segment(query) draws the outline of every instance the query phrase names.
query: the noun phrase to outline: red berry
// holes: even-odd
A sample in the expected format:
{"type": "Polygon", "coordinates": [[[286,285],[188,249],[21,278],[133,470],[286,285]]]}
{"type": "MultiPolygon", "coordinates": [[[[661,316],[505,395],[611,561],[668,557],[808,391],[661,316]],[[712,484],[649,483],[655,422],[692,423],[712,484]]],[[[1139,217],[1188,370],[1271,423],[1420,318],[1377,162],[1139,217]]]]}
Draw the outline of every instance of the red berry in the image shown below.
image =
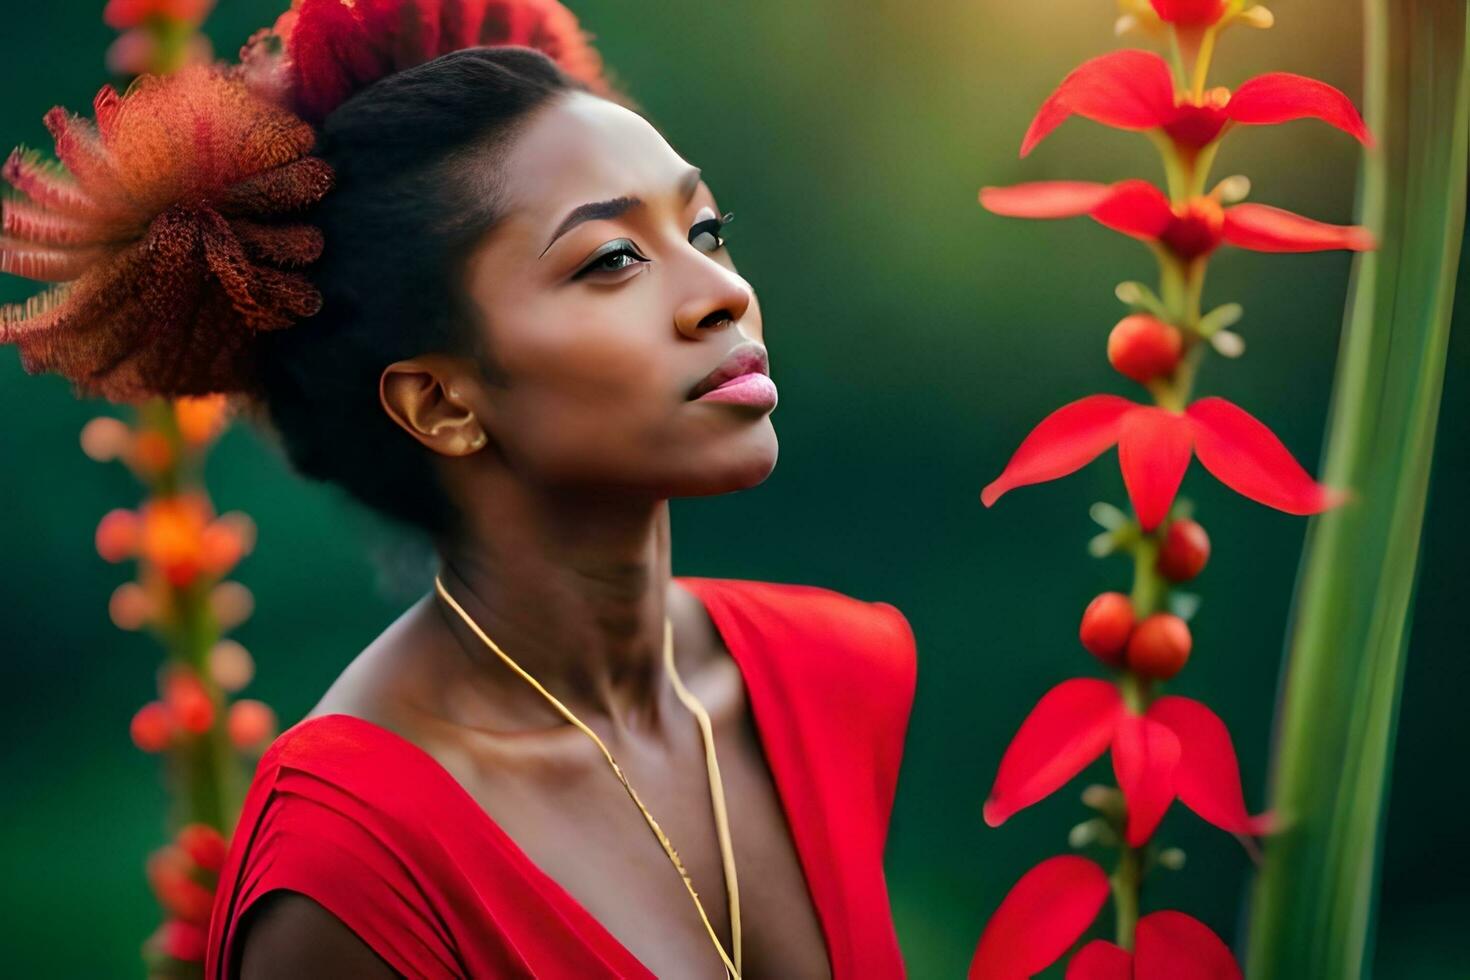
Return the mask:
{"type": "Polygon", "coordinates": [[[191,668],[178,667],[170,670],[163,683],[163,698],[180,727],[193,734],[201,734],[208,731],[213,725],[215,716],[215,704],[208,691],[198,676],[191,668]]]}
{"type": "Polygon", "coordinates": [[[1166,680],[1178,673],[1188,659],[1192,644],[1191,632],[1184,620],[1170,613],[1155,613],[1140,621],[1128,641],[1126,660],[1129,668],[1143,676],[1166,680]]]}
{"type": "Polygon", "coordinates": [[[1079,632],[1079,637],[1083,646],[1104,662],[1116,666],[1121,665],[1125,648],[1134,625],[1134,613],[1129,597],[1121,592],[1105,592],[1094,598],[1084,611],[1079,632]]]}
{"type": "Polygon", "coordinates": [[[202,962],[206,956],[207,930],[200,925],[172,918],[161,925],[158,932],[160,948],[171,958],[186,962],[202,962]]]}
{"type": "Polygon", "coordinates": [[[191,823],[181,828],[176,836],[176,843],[202,870],[216,872],[222,867],[228,851],[227,842],[218,830],[206,824],[200,823],[191,823]]]}
{"type": "Polygon", "coordinates": [[[1141,383],[1172,372],[1179,360],[1182,350],[1182,336],[1177,328],[1146,314],[1133,314],[1120,321],[1109,334],[1107,349],[1108,357],[1113,367],[1125,376],[1141,383]]]}
{"type": "Polygon", "coordinates": [[[118,508],[108,512],[101,520],[95,532],[95,546],[100,556],[106,561],[115,563],[120,562],[136,553],[139,543],[141,522],[136,512],[125,508],[118,508]]]}
{"type": "Polygon", "coordinates": [[[255,748],[268,741],[275,735],[278,723],[276,714],[270,706],[261,701],[253,699],[240,699],[231,704],[227,718],[227,731],[231,742],[238,750],[245,751],[255,748]]]}
{"type": "Polygon", "coordinates": [[[215,891],[195,880],[191,874],[192,862],[186,853],[176,845],[166,845],[151,853],[146,862],[146,874],[151,887],[161,906],[171,915],[188,922],[204,925],[209,924],[215,891]]]}
{"type": "Polygon", "coordinates": [[[1177,582],[1187,581],[1193,578],[1204,568],[1210,553],[1210,541],[1205,529],[1198,523],[1192,520],[1185,519],[1171,522],[1166,528],[1157,563],[1158,571],[1167,579],[1177,582]]]}
{"type": "Polygon", "coordinates": [[[154,753],[163,751],[169,746],[172,736],[172,724],[170,714],[166,705],[159,701],[152,701],[141,707],[132,718],[130,725],[130,735],[136,746],[146,752],[154,753]]]}

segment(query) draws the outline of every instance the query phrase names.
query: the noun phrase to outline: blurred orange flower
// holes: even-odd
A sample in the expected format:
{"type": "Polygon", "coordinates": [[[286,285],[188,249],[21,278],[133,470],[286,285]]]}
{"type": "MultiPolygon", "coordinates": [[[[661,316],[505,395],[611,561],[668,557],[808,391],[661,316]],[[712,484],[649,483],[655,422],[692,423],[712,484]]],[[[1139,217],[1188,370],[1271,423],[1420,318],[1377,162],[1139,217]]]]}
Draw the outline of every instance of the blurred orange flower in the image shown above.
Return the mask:
{"type": "Polygon", "coordinates": [[[214,5],[214,0],[109,0],[103,12],[103,20],[110,27],[119,30],[137,27],[152,19],[167,19],[191,26],[200,25],[214,5]]]}

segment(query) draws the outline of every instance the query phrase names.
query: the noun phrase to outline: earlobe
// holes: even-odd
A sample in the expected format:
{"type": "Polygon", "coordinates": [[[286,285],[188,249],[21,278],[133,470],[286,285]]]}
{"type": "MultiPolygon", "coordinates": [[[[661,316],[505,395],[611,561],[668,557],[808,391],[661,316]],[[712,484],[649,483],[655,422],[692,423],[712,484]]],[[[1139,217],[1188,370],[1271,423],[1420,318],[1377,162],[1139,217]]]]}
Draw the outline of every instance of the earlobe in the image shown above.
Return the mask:
{"type": "Polygon", "coordinates": [[[463,396],[462,386],[444,366],[422,357],[391,363],[380,377],[380,402],[390,418],[410,435],[428,448],[445,455],[466,455],[482,448],[489,439],[475,412],[463,396]]]}

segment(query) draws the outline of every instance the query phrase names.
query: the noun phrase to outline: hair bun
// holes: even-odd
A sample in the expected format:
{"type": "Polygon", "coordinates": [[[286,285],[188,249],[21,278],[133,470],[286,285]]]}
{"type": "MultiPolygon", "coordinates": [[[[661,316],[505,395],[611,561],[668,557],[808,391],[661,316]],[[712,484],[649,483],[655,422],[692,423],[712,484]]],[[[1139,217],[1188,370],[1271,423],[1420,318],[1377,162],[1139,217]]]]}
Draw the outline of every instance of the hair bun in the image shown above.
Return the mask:
{"type": "Polygon", "coordinates": [[[280,102],[314,125],[319,125],[335,107],[378,79],[450,52],[469,47],[517,45],[538,49],[555,61],[563,72],[598,94],[610,94],[601,59],[572,12],[556,0],[295,0],[270,28],[259,29],[240,50],[240,70],[250,87],[262,96],[280,102]]]}
{"type": "Polygon", "coordinates": [[[0,305],[0,343],[16,343],[27,373],[56,372],[72,380],[76,395],[98,395],[118,402],[218,392],[257,394],[255,334],[284,327],[319,311],[323,299],[302,270],[323,252],[323,233],[298,214],[322,198],[332,186],[333,169],[311,153],[318,126],[339,103],[384,76],[466,47],[519,45],[538,49],[593,92],[608,94],[601,61],[570,11],[555,0],[295,0],[272,26],[256,32],[241,50],[239,64],[192,65],[168,76],[140,76],[122,95],[105,85],[93,101],[95,122],[54,107],[45,117],[61,167],[21,147],[4,164],[0,176],[21,194],[0,203],[0,271],[57,284],[22,304],[0,305]]]}
{"type": "Polygon", "coordinates": [[[324,161],[308,155],[316,137],[309,124],[254,94],[232,71],[196,64],[169,76],[142,76],[122,95],[105,85],[93,101],[95,123],[54,107],[44,118],[63,169],[22,148],[12,152],[0,173],[22,196],[4,200],[0,271],[57,284],[23,304],[0,306],[0,342],[16,343],[26,372],[55,371],[72,381],[78,395],[100,395],[114,401],[136,401],[159,393],[171,396],[251,390],[248,350],[256,332],[284,327],[320,308],[321,296],[298,269],[320,256],[323,236],[313,225],[281,220],[319,200],[332,185],[332,171],[324,161]]]}

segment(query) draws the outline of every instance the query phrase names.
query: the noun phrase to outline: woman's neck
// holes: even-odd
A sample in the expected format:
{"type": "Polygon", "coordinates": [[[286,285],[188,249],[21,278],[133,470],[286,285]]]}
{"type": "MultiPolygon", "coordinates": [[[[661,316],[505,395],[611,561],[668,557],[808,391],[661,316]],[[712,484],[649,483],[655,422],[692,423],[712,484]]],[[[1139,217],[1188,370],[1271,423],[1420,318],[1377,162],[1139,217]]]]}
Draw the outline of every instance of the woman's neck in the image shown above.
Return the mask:
{"type": "MultiPolygon", "coordinates": [[[[587,711],[608,718],[616,729],[657,723],[670,557],[669,509],[667,501],[635,501],[628,497],[515,493],[498,488],[492,506],[476,512],[462,534],[438,547],[440,580],[466,613],[503,651],[581,717],[587,711]]],[[[469,671],[463,689],[444,692],[453,699],[489,699],[502,708],[508,700],[540,719],[553,709],[506,665],[436,592],[430,597],[443,616],[469,671]]]]}

